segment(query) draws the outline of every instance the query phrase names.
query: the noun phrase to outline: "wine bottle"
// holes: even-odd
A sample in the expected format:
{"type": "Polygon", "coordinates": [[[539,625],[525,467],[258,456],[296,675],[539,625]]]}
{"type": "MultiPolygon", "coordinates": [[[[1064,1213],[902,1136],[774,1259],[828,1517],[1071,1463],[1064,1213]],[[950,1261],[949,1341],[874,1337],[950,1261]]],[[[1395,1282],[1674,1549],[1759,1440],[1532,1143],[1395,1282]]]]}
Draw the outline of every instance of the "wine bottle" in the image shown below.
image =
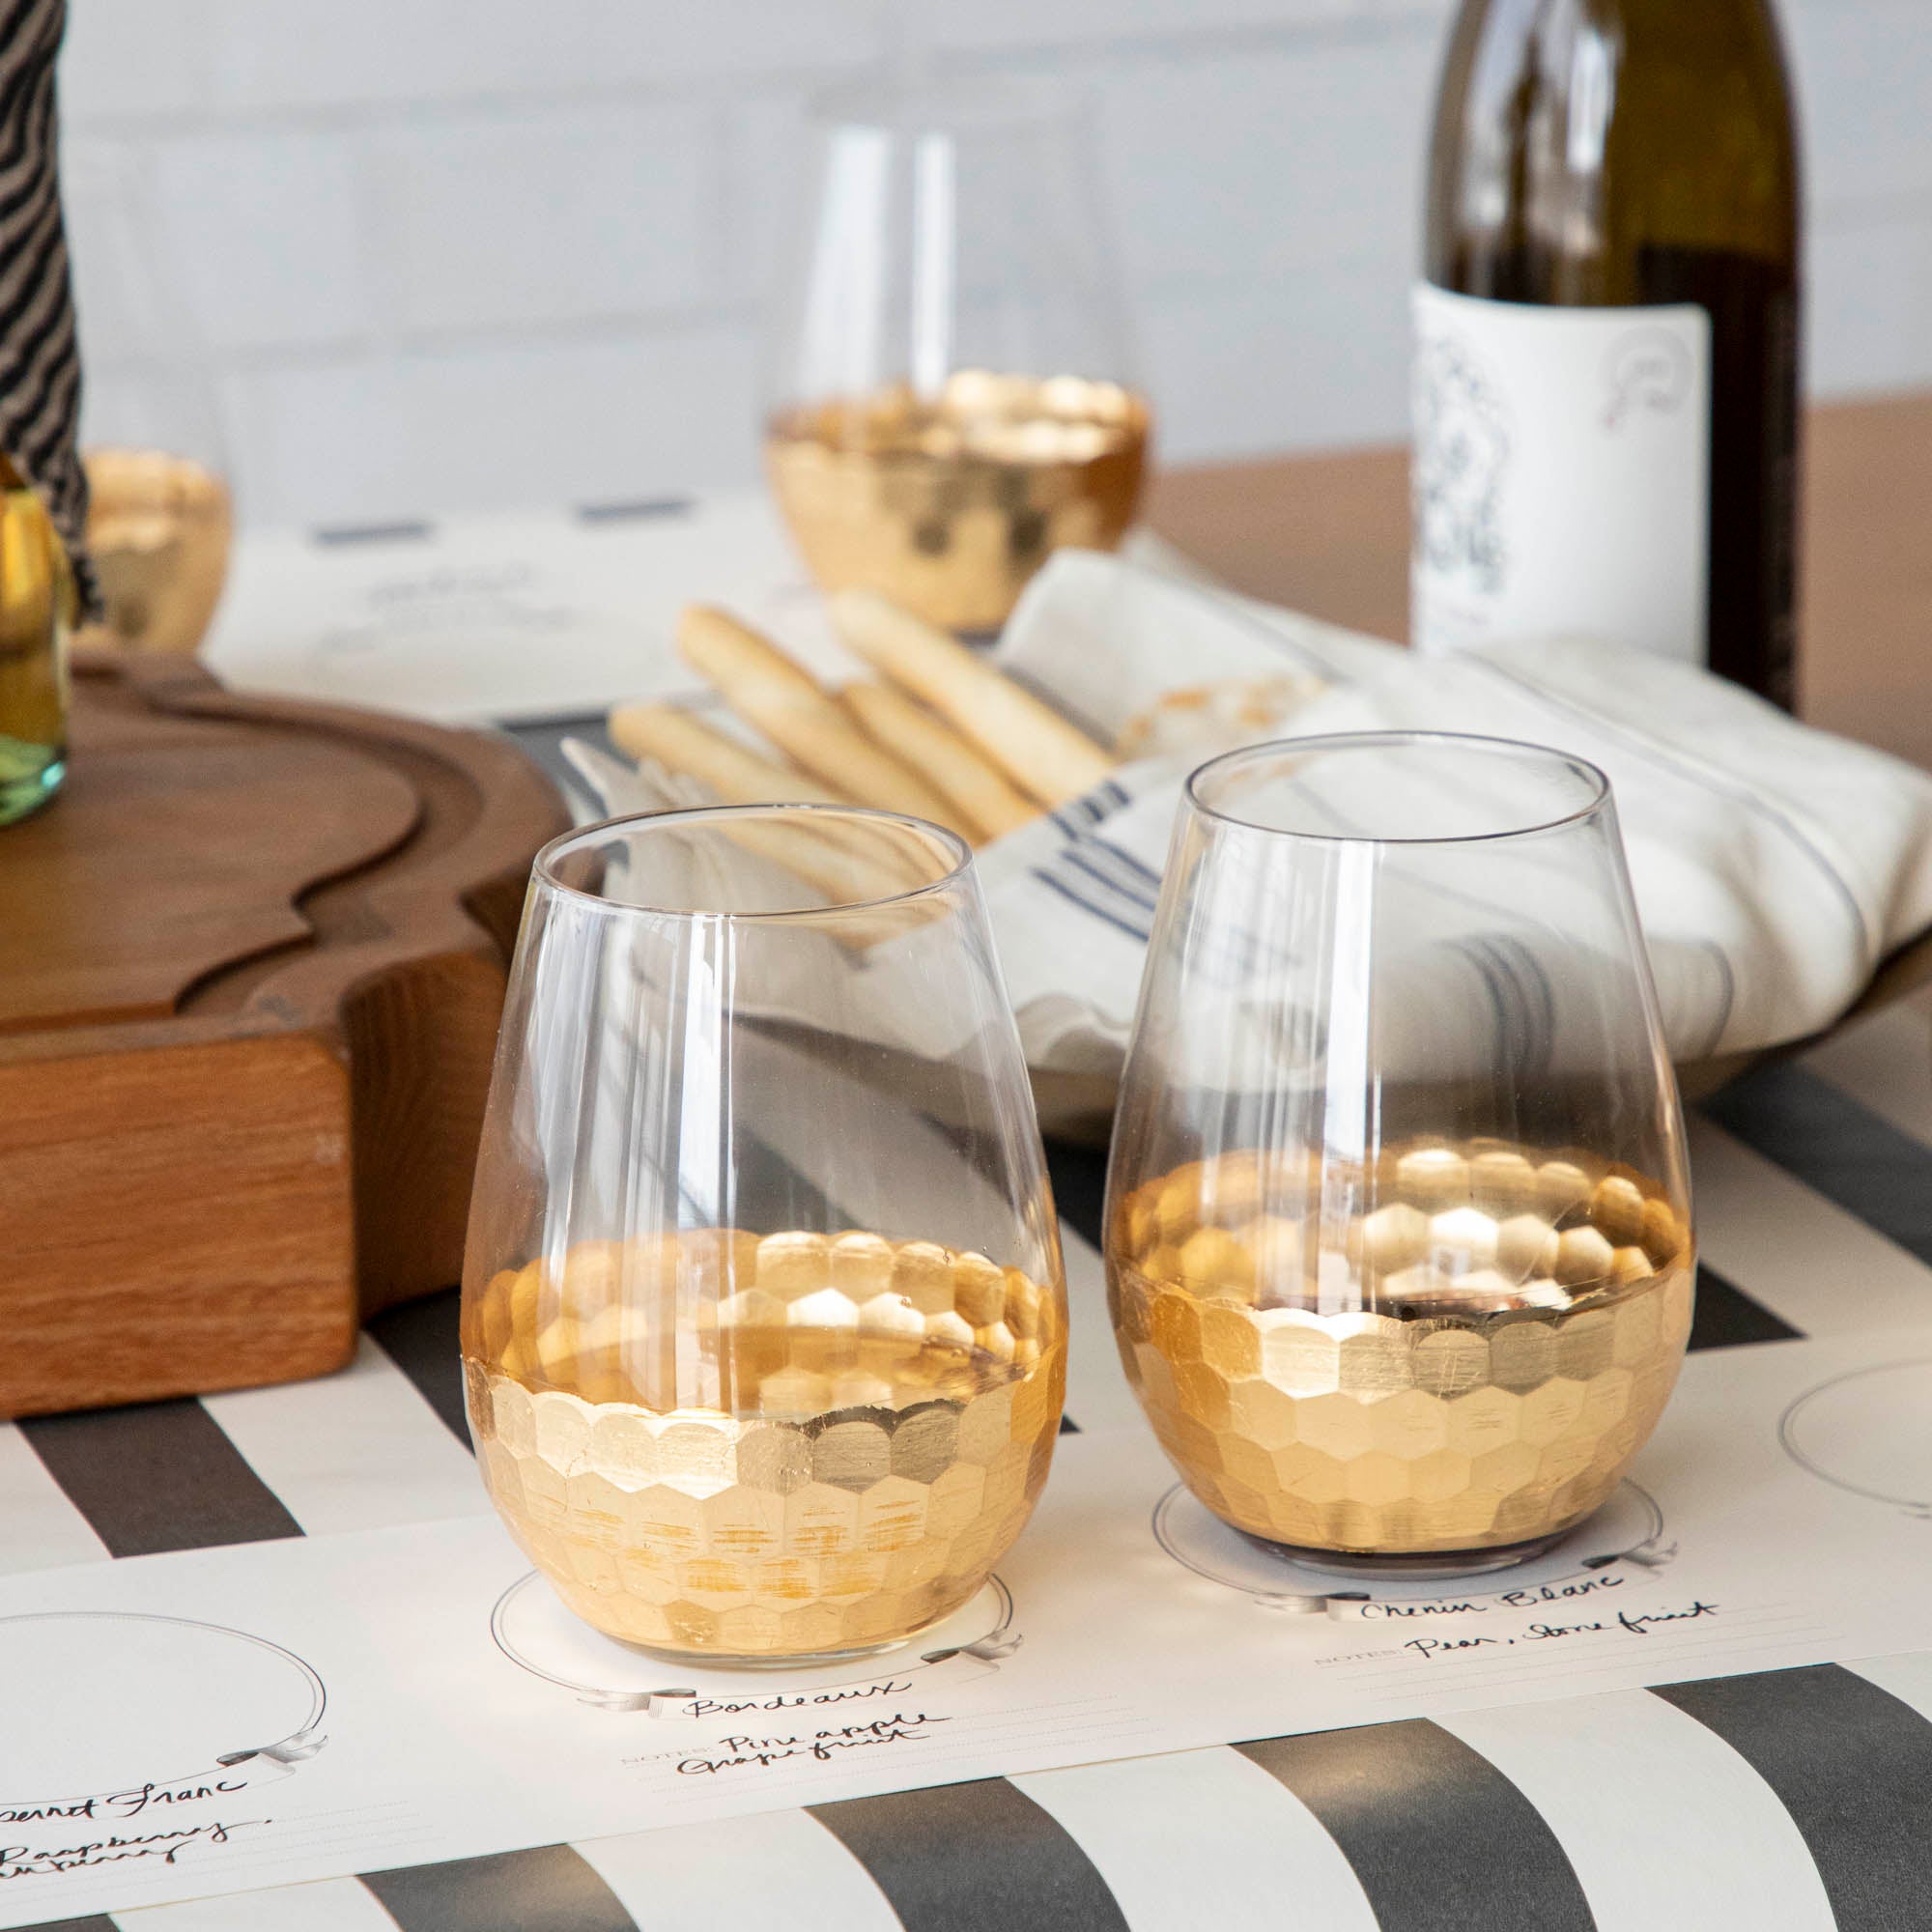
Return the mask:
{"type": "Polygon", "coordinates": [[[1516,638],[1600,637],[1702,664],[1789,708],[1793,704],[1800,177],[1791,96],[1770,0],[1463,0],[1445,58],[1429,164],[1425,282],[1415,292],[1412,634],[1418,648],[1442,651],[1516,638]]]}

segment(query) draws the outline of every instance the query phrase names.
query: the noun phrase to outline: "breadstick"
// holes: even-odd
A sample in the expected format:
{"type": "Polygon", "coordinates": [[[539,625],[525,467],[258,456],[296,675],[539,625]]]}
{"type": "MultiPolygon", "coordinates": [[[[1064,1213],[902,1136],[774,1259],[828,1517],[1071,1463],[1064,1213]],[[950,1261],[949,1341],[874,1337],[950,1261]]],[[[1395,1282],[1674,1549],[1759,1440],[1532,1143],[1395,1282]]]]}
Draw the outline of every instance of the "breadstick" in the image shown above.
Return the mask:
{"type": "Polygon", "coordinates": [[[929,881],[929,874],[915,868],[907,855],[864,840],[861,827],[838,821],[829,826],[812,824],[812,814],[779,814],[724,824],[724,835],[746,851],[780,867],[822,895],[828,905],[837,906],[892,898],[929,881]]]}
{"type": "Polygon", "coordinates": [[[759,634],[712,607],[689,606],[680,617],[678,644],[685,660],[715,685],[728,703],[804,769],[863,803],[917,816],[970,834],[945,797],[859,729],[850,717],[811,676],[759,634]]]}
{"type": "MultiPolygon", "coordinates": [[[[679,708],[656,703],[637,703],[613,709],[606,724],[612,743],[634,758],[652,758],[672,772],[700,781],[724,805],[847,804],[812,781],[763,757],[679,708]]],[[[728,831],[735,842],[779,864],[837,900],[890,896],[927,882],[931,873],[913,865],[896,834],[848,818],[801,814],[740,822],[728,831]]]]}
{"type": "Polygon", "coordinates": [[[1032,821],[1040,814],[1037,805],[1011,785],[1000,769],[939,718],[893,686],[864,681],[843,689],[841,697],[870,735],[915,764],[984,838],[995,838],[1032,821]]]}
{"type": "Polygon", "coordinates": [[[611,742],[633,758],[652,757],[672,771],[701,781],[725,804],[804,803],[844,803],[839,796],[809,778],[768,759],[681,709],[657,703],[636,703],[612,709],[606,724],[611,742]]]}
{"type": "Polygon", "coordinates": [[[870,591],[845,590],[830,599],[831,615],[842,639],[862,657],[939,712],[1001,767],[1018,786],[1050,807],[1077,798],[1103,781],[1114,767],[1104,752],[1064,718],[951,638],[870,591]]]}

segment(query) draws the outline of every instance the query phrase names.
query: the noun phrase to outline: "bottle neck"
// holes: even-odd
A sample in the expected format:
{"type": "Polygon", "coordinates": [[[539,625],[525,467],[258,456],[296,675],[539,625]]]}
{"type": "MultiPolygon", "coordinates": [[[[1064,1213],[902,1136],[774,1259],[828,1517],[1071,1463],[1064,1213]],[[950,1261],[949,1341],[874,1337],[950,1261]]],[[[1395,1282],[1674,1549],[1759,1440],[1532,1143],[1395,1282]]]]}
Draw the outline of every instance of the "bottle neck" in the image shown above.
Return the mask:
{"type": "Polygon", "coordinates": [[[1452,40],[1432,148],[1428,272],[1442,285],[1521,300],[1619,304],[1646,300],[1644,260],[1653,253],[1723,253],[1796,271],[1797,166],[1790,98],[1775,22],[1759,0],[1467,0],[1452,40]]]}

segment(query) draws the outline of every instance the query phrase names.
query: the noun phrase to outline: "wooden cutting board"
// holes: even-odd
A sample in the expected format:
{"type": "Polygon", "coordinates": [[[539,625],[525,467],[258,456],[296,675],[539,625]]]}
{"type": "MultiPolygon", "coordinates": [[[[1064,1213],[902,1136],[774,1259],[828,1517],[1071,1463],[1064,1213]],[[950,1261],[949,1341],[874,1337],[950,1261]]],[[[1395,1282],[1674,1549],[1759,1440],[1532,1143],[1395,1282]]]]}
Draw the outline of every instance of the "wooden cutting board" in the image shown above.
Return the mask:
{"type": "Polygon", "coordinates": [[[71,779],[53,807],[0,838],[0,1416],[293,1379],[339,1367],[366,1312],[455,1281],[508,958],[532,854],[568,820],[550,781],[509,741],[382,715],[230,695],[190,662],[102,657],[76,663],[71,779]]]}

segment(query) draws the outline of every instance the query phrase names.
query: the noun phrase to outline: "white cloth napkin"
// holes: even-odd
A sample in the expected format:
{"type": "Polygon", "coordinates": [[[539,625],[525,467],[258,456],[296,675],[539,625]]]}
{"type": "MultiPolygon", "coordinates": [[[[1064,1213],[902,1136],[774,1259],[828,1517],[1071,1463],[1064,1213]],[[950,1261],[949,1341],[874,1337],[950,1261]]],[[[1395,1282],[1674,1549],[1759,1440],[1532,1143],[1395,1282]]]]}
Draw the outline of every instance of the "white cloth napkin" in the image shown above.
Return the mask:
{"type": "MultiPolygon", "coordinates": [[[[1733,685],[1683,665],[1595,642],[1550,640],[1435,660],[1115,556],[1064,552],[1037,579],[1009,625],[997,660],[1107,742],[1164,690],[1309,677],[1325,686],[1266,737],[1411,726],[1507,737],[1558,748],[1600,764],[1612,781],[1671,1050],[1681,1064],[1776,1044],[1825,1028],[1855,1001],[1886,955],[1932,924],[1932,777],[1894,758],[1803,725],[1733,685]]],[[[1198,754],[1129,763],[1096,792],[992,845],[980,859],[1005,968],[1032,1065],[1106,1075],[1120,1066],[1181,783],[1198,754]]]]}
{"type": "MultiPolygon", "coordinates": [[[[1412,727],[1517,738],[1577,753],[1603,767],[1612,781],[1671,1052],[1681,1064],[1775,1045],[1825,1028],[1855,1001],[1887,955],[1932,924],[1932,776],[1885,754],[1806,727],[1729,683],[1679,664],[1596,642],[1551,640],[1434,660],[1232,593],[1166,565],[1156,550],[1148,561],[1063,551],[1035,581],[1009,623],[995,660],[1108,744],[1164,692],[1208,686],[1298,693],[1290,720],[1249,735],[1264,737],[1412,727]]],[[[983,849],[978,860],[1030,1065],[1109,1081],[1121,1066],[1182,782],[1207,750],[1127,762],[1099,789],[983,849]]],[[[699,801],[688,788],[575,743],[567,748],[602,816],[699,801]]]]}

